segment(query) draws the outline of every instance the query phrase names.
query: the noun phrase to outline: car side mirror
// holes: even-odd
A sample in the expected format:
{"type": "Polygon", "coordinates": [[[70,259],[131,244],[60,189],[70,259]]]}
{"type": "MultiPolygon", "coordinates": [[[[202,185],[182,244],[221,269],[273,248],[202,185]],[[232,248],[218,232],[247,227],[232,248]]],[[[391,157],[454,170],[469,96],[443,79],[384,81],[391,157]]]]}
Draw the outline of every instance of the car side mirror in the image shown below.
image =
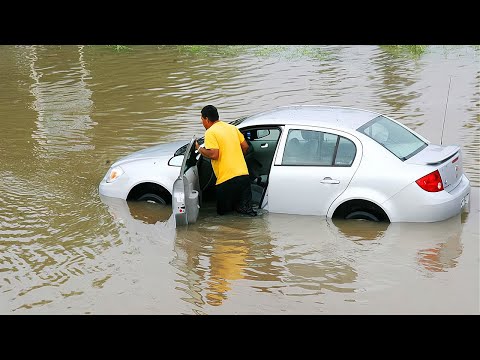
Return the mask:
{"type": "Polygon", "coordinates": [[[181,167],[182,163],[183,163],[184,155],[173,156],[168,162],[168,165],[171,166],[181,167]]]}
{"type": "Polygon", "coordinates": [[[258,130],[257,131],[257,139],[260,139],[265,137],[269,135],[270,134],[270,130],[266,129],[260,129],[258,130]]]}

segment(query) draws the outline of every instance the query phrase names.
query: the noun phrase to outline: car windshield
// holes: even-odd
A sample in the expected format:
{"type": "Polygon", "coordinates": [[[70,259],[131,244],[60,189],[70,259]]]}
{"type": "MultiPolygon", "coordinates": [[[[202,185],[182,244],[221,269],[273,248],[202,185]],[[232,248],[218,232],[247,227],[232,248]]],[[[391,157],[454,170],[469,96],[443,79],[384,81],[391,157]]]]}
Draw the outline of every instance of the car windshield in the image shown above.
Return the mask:
{"type": "Polygon", "coordinates": [[[368,136],[391,152],[401,160],[404,161],[413,156],[422,150],[428,145],[411,131],[384,116],[378,116],[356,130],[368,136]]]}
{"type": "MultiPolygon", "coordinates": [[[[188,143],[187,143],[175,151],[174,156],[183,155],[185,152],[188,145],[188,143]]],[[[230,124],[237,126],[245,120],[248,116],[245,116],[230,122],[230,124]]],[[[200,145],[202,145],[204,141],[204,137],[202,137],[197,140],[200,145]]]]}

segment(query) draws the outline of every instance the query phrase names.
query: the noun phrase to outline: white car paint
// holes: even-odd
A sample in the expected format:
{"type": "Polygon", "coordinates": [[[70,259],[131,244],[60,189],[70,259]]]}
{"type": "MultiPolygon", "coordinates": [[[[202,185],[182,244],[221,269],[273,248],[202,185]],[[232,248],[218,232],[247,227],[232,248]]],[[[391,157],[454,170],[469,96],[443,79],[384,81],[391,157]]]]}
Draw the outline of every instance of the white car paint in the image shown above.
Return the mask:
{"type": "Polygon", "coordinates": [[[274,164],[270,172],[269,192],[268,211],[278,213],[291,213],[292,209],[297,209],[296,213],[304,215],[326,215],[331,203],[346,190],[360,163],[362,150],[362,146],[356,137],[341,131],[309,126],[286,126],[284,132],[286,133],[293,128],[297,129],[321,131],[343,136],[354,142],[357,148],[357,155],[351,167],[343,167],[282,165],[286,136],[278,147],[279,151],[275,156],[274,164]]]}
{"type": "MultiPolygon", "coordinates": [[[[456,215],[460,212],[469,210],[470,182],[463,172],[461,148],[457,146],[442,146],[433,144],[404,125],[382,114],[359,109],[332,106],[295,105],[278,108],[245,118],[238,126],[241,131],[248,130],[253,133],[258,129],[267,127],[280,129],[280,135],[274,152],[270,169],[263,169],[264,173],[257,179],[262,180],[255,188],[265,189],[259,206],[271,212],[325,216],[330,218],[344,211],[352,213],[354,209],[364,212],[366,206],[372,211],[384,212],[390,222],[424,222],[441,221],[456,215]],[[308,165],[296,166],[282,165],[288,132],[299,129],[320,131],[333,138],[337,135],[349,140],[355,145],[356,155],[350,166],[308,165]],[[440,173],[443,190],[436,192],[426,192],[415,181],[436,170],[440,173]],[[396,141],[396,129],[407,129],[406,141],[396,141]],[[381,115],[381,120],[371,127],[369,122],[381,115]],[[419,149],[417,153],[409,153],[415,146],[419,149]],[[415,145],[422,142],[422,147],[415,145]]],[[[175,151],[189,142],[185,141],[159,145],[132,154],[115,162],[99,185],[100,195],[127,199],[134,186],[148,182],[164,187],[166,193],[171,194],[175,180],[179,177],[182,155],[172,160],[175,151]],[[111,170],[119,165],[124,173],[112,182],[107,182],[111,170]]],[[[266,146],[259,136],[254,143],[260,153],[267,146],[274,146],[275,142],[270,139],[266,146]]],[[[188,175],[187,181],[195,181],[195,177],[188,175]]],[[[184,185],[183,189],[195,189],[184,185]]]]}

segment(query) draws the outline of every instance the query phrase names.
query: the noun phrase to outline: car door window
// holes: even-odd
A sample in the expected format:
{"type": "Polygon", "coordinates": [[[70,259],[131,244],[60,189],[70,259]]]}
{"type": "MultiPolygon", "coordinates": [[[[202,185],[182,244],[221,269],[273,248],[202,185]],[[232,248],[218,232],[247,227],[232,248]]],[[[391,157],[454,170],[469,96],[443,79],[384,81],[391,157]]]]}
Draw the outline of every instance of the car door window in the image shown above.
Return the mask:
{"type": "Polygon", "coordinates": [[[288,134],[282,161],[282,165],[313,166],[349,166],[352,164],[356,154],[356,148],[353,142],[343,137],[334,134],[311,130],[297,129],[291,129],[288,134]]]}
{"type": "Polygon", "coordinates": [[[305,166],[318,165],[328,165],[332,163],[331,161],[333,154],[332,152],[330,158],[327,153],[322,154],[322,147],[324,140],[324,133],[318,131],[293,129],[288,133],[282,165],[301,165],[305,166]]]}
{"type": "Polygon", "coordinates": [[[255,128],[243,129],[241,130],[249,144],[252,148],[247,155],[248,158],[254,157],[260,164],[262,169],[259,175],[268,175],[270,169],[281,132],[279,128],[275,127],[269,128],[255,128]],[[249,154],[253,152],[253,157],[249,154]]]}
{"type": "Polygon", "coordinates": [[[320,165],[327,166],[332,166],[333,162],[339,137],[338,135],[327,133],[323,133],[323,140],[321,145],[320,154],[320,165]]]}
{"type": "Polygon", "coordinates": [[[351,141],[343,137],[340,137],[339,140],[337,151],[335,158],[334,166],[351,166],[355,158],[356,152],[356,148],[355,144],[351,141]]]}

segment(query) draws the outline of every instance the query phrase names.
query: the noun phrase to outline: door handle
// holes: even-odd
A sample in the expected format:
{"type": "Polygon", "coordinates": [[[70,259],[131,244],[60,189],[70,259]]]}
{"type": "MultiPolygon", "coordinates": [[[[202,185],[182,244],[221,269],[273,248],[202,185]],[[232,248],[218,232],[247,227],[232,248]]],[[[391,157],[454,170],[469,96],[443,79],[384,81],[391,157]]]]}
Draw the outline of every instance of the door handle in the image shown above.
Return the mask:
{"type": "Polygon", "coordinates": [[[338,184],[341,182],[338,180],[333,179],[330,177],[325,177],[324,179],[320,181],[321,183],[330,184],[338,184]]]}
{"type": "Polygon", "coordinates": [[[264,143],[266,144],[261,144],[260,147],[263,148],[268,148],[268,143],[264,143]]]}

